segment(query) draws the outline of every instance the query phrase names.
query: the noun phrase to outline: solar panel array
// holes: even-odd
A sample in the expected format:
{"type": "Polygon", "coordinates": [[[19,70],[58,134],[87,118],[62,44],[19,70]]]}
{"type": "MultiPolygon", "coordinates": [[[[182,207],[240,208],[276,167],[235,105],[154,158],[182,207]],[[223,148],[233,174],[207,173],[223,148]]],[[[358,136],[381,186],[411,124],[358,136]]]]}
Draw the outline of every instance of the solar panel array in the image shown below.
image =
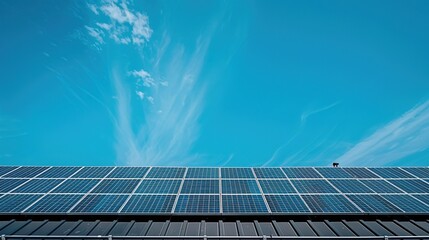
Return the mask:
{"type": "Polygon", "coordinates": [[[331,168],[325,167],[309,168],[193,168],[171,167],[26,167],[0,166],[0,214],[126,214],[303,214],[429,214],[429,167],[397,168],[331,168]]]}

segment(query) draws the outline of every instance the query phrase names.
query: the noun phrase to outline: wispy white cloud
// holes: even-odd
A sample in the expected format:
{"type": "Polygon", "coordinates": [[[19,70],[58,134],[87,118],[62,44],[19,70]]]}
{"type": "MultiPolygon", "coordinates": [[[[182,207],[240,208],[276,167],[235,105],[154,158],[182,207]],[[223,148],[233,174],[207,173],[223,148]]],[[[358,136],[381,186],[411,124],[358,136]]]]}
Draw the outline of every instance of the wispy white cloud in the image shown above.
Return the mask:
{"type": "Polygon", "coordinates": [[[362,140],[341,156],[334,161],[341,163],[341,165],[350,166],[350,165],[361,166],[387,165],[411,155],[425,150],[429,148],[429,100],[416,106],[398,118],[383,126],[366,138],[362,140]]]}
{"type": "Polygon", "coordinates": [[[301,116],[301,124],[305,124],[307,119],[311,116],[318,113],[329,110],[330,109],[336,106],[342,102],[340,101],[336,101],[338,102],[335,102],[326,106],[316,109],[307,111],[302,113],[301,116]]]}

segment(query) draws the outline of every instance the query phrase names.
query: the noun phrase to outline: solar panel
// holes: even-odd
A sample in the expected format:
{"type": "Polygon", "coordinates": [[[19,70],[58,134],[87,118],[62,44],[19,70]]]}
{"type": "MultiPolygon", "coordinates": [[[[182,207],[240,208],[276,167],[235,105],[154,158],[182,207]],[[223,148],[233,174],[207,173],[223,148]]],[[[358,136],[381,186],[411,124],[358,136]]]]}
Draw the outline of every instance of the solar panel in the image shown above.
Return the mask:
{"type": "Polygon", "coordinates": [[[265,203],[261,195],[222,195],[222,199],[223,213],[267,213],[268,209],[266,208],[265,203]]]}
{"type": "Polygon", "coordinates": [[[219,193],[219,180],[185,180],[182,187],[181,192],[181,193],[190,194],[194,194],[198,193],[202,194],[207,193],[205,194],[215,193],[219,193]]]}
{"type": "Polygon", "coordinates": [[[222,193],[230,194],[241,193],[260,193],[258,186],[255,180],[222,180],[222,193]]]}
{"type": "Polygon", "coordinates": [[[389,180],[389,182],[394,184],[396,186],[408,193],[429,193],[429,184],[421,180],[389,180]]]}
{"type": "Polygon", "coordinates": [[[272,193],[296,193],[296,192],[290,182],[286,180],[259,180],[259,183],[261,187],[263,192],[267,194],[272,193]]]}
{"type": "Polygon", "coordinates": [[[386,213],[401,212],[401,210],[396,207],[392,204],[380,196],[378,195],[372,195],[367,194],[369,195],[347,195],[347,197],[351,200],[357,205],[365,212],[371,212],[386,213]]]}
{"type": "Polygon", "coordinates": [[[84,195],[66,194],[48,194],[38,201],[28,209],[24,211],[27,212],[32,212],[36,213],[37,212],[56,213],[61,212],[65,213],[66,212],[78,202],[83,196],[84,195]]]}
{"type": "Polygon", "coordinates": [[[251,168],[222,168],[221,170],[221,174],[222,178],[254,178],[253,172],[252,172],[251,168]]]}
{"type": "Polygon", "coordinates": [[[310,211],[307,207],[304,202],[299,196],[300,195],[265,195],[267,201],[271,210],[271,212],[276,213],[301,213],[310,212],[310,211]]]}
{"type": "Polygon", "coordinates": [[[365,185],[360,182],[357,180],[336,180],[333,179],[329,180],[337,189],[344,193],[373,193],[373,191],[365,185]]]}
{"type": "Polygon", "coordinates": [[[379,178],[379,176],[378,176],[367,169],[365,168],[342,168],[353,177],[356,178],[379,178]]]}
{"type": "Polygon", "coordinates": [[[139,180],[127,180],[123,179],[121,180],[117,180],[105,179],[99,184],[95,188],[91,193],[131,193],[137,186],[137,184],[141,181],[139,180]]]}
{"type": "Polygon", "coordinates": [[[174,212],[179,213],[219,213],[219,195],[180,195],[175,209],[174,212]]]}
{"type": "Polygon", "coordinates": [[[294,185],[298,192],[299,193],[339,193],[325,180],[291,180],[292,184],[294,185]]]}
{"type": "Polygon", "coordinates": [[[188,168],[187,175],[186,173],[186,178],[219,178],[219,169],[217,168],[188,168]]]}
{"type": "Polygon", "coordinates": [[[100,180],[86,179],[68,179],[52,191],[52,193],[86,193],[90,191],[100,180]]]}
{"type": "Polygon", "coordinates": [[[64,180],[60,179],[33,179],[13,191],[15,193],[46,193],[48,192],[59,184],[64,180]]]}
{"type": "Polygon", "coordinates": [[[3,177],[12,178],[31,178],[36,176],[49,168],[47,167],[21,167],[9,173],[4,175],[3,177]]]}
{"type": "Polygon", "coordinates": [[[5,213],[17,213],[22,211],[43,195],[39,194],[6,194],[0,198],[0,212],[5,213]]]}
{"type": "Polygon", "coordinates": [[[341,213],[360,212],[360,210],[354,206],[351,202],[341,195],[302,195],[304,200],[313,212],[330,213],[341,213]]]}
{"type": "Polygon", "coordinates": [[[112,167],[84,167],[71,177],[76,178],[103,178],[107,176],[107,174],[115,168],[112,167]]]}
{"type": "Polygon", "coordinates": [[[18,167],[5,166],[1,166],[0,169],[0,176],[4,175],[9,172],[17,168],[18,167]]]}
{"type": "Polygon", "coordinates": [[[162,167],[153,167],[150,171],[146,177],[147,178],[183,178],[186,168],[182,168],[162,167]]]}
{"type": "Polygon", "coordinates": [[[0,179],[0,193],[6,193],[10,191],[27,181],[29,180],[27,179],[0,179]]]}
{"type": "Polygon", "coordinates": [[[323,177],[328,178],[352,178],[352,176],[344,170],[341,168],[316,168],[316,169],[323,177]]]}
{"type": "Polygon", "coordinates": [[[322,178],[322,176],[315,170],[311,168],[282,168],[285,173],[286,173],[287,177],[292,178],[322,178]]]}
{"type": "Polygon", "coordinates": [[[133,195],[129,200],[121,211],[123,213],[170,213],[172,210],[175,201],[176,195],[133,195]]]}
{"type": "Polygon", "coordinates": [[[428,178],[429,180],[429,168],[425,168],[421,167],[423,168],[402,168],[402,169],[411,174],[420,178],[428,178]]]}
{"type": "Polygon", "coordinates": [[[106,177],[109,178],[143,178],[149,169],[148,167],[117,167],[106,177]]]}
{"type": "Polygon", "coordinates": [[[79,212],[96,213],[117,212],[127,199],[129,195],[88,195],[78,203],[70,212],[79,212]]]}
{"type": "Polygon", "coordinates": [[[41,174],[36,177],[38,178],[67,178],[74,174],[75,172],[81,168],[82,167],[53,167],[49,169],[41,174]]]}
{"type": "Polygon", "coordinates": [[[360,180],[361,182],[377,193],[401,193],[402,191],[396,187],[384,180],[360,180]]]}
{"type": "Polygon", "coordinates": [[[414,178],[413,176],[408,173],[404,171],[399,168],[369,168],[371,171],[384,178],[414,178]]]}
{"type": "Polygon", "coordinates": [[[428,205],[429,205],[429,194],[420,194],[418,195],[411,195],[414,197],[418,199],[428,205]]]}
{"type": "Polygon", "coordinates": [[[382,195],[382,197],[386,199],[401,209],[406,212],[427,213],[429,212],[429,206],[421,202],[409,195],[382,195]]]}
{"type": "Polygon", "coordinates": [[[286,178],[286,176],[280,168],[254,168],[255,175],[259,178],[286,178]]]}
{"type": "Polygon", "coordinates": [[[136,189],[135,193],[151,193],[170,194],[174,194],[178,193],[181,184],[181,180],[152,180],[146,179],[141,182],[141,183],[137,189],[136,189]]]}

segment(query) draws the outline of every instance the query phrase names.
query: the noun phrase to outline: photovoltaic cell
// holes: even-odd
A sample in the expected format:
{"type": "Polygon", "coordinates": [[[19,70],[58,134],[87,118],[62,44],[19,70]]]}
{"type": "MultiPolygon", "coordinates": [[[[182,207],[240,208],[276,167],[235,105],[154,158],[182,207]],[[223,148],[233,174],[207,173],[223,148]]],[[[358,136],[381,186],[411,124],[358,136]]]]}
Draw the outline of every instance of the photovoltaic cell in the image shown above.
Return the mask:
{"type": "Polygon", "coordinates": [[[360,182],[361,182],[370,188],[377,193],[401,193],[402,191],[391,184],[384,180],[360,180],[360,182]]]}
{"type": "Polygon", "coordinates": [[[83,196],[83,195],[62,194],[58,194],[52,195],[53,194],[48,194],[38,201],[28,209],[24,212],[52,213],[56,213],[60,212],[65,213],[80,200],[83,196]]]}
{"type": "Polygon", "coordinates": [[[43,195],[39,194],[38,195],[34,194],[7,194],[0,198],[0,212],[7,213],[15,213],[23,211],[26,208],[43,195]]]}
{"type": "Polygon", "coordinates": [[[421,194],[417,195],[414,195],[412,196],[418,199],[428,205],[429,205],[429,194],[421,194]]]}
{"type": "Polygon", "coordinates": [[[6,193],[10,191],[27,181],[29,180],[27,179],[0,179],[0,192],[2,193],[6,193]]]}
{"type": "Polygon", "coordinates": [[[325,180],[291,180],[292,183],[295,187],[299,193],[337,193],[337,191],[325,180]]]}
{"type": "Polygon", "coordinates": [[[421,180],[390,180],[388,181],[392,183],[396,186],[408,193],[429,193],[429,184],[421,180]]]}
{"type": "Polygon", "coordinates": [[[154,193],[171,194],[177,194],[181,183],[181,180],[154,180],[144,179],[139,186],[135,192],[136,193],[154,193]]]}
{"type": "Polygon", "coordinates": [[[267,213],[268,209],[266,208],[265,203],[261,195],[222,195],[223,211],[225,213],[267,213]]]}
{"type": "Polygon", "coordinates": [[[219,207],[219,195],[180,195],[174,212],[179,213],[218,213],[220,212],[219,207]]]}
{"type": "Polygon", "coordinates": [[[263,192],[267,194],[272,193],[296,193],[296,192],[290,182],[286,180],[259,180],[259,183],[261,187],[263,192]]]}
{"type": "Polygon", "coordinates": [[[332,179],[330,180],[329,180],[334,186],[342,192],[345,193],[373,193],[373,191],[365,185],[360,182],[357,180],[336,180],[332,179]]]}
{"type": "Polygon", "coordinates": [[[417,168],[401,168],[407,172],[412,174],[420,178],[429,178],[429,168],[419,168],[415,167],[417,168]]]}
{"type": "Polygon", "coordinates": [[[360,210],[355,207],[351,202],[341,195],[302,195],[304,200],[313,212],[330,213],[341,213],[360,212],[360,210]]]}
{"type": "Polygon", "coordinates": [[[159,167],[153,167],[150,171],[146,177],[147,178],[183,178],[186,168],[179,168],[163,167],[165,168],[159,167]]]}
{"type": "Polygon", "coordinates": [[[143,178],[149,168],[147,167],[117,167],[106,177],[109,178],[143,178]]]}
{"type": "Polygon", "coordinates": [[[367,169],[363,168],[345,168],[343,169],[355,178],[381,178],[367,169]]]}
{"type": "Polygon", "coordinates": [[[311,168],[283,168],[283,170],[289,178],[322,178],[322,176],[315,170],[311,168]]]}
{"type": "Polygon", "coordinates": [[[254,168],[255,175],[259,178],[286,178],[286,176],[280,168],[254,168]]]}
{"type": "Polygon", "coordinates": [[[107,176],[109,172],[113,170],[113,167],[84,167],[71,177],[76,178],[103,178],[107,176]]]}
{"type": "Polygon", "coordinates": [[[117,212],[126,200],[128,197],[128,195],[87,195],[81,202],[70,211],[73,212],[83,212],[92,213],[113,212],[117,212]]]}
{"type": "Polygon", "coordinates": [[[245,193],[260,193],[258,186],[255,180],[222,180],[222,193],[226,194],[245,193]]]}
{"type": "Polygon", "coordinates": [[[172,210],[176,196],[177,195],[133,195],[121,211],[121,212],[126,213],[170,213],[172,210]]]}
{"type": "Polygon", "coordinates": [[[53,167],[49,169],[41,174],[36,177],[38,178],[68,178],[78,170],[82,167],[53,167]]]}
{"type": "Polygon", "coordinates": [[[369,168],[369,169],[378,175],[384,178],[416,178],[404,171],[399,168],[369,168]]]}
{"type": "Polygon", "coordinates": [[[316,169],[323,177],[328,178],[352,178],[352,176],[344,170],[341,168],[336,168],[330,167],[332,168],[316,168],[316,169]]]}
{"type": "Polygon", "coordinates": [[[128,180],[124,179],[120,180],[105,179],[99,184],[95,188],[91,193],[131,193],[136,187],[140,180],[132,180],[128,179],[128,180]]]}
{"type": "Polygon", "coordinates": [[[365,212],[373,212],[384,213],[401,212],[401,210],[396,207],[386,200],[380,196],[378,195],[347,195],[347,197],[351,200],[357,205],[365,212]]]}
{"type": "Polygon", "coordinates": [[[406,212],[427,213],[429,212],[429,206],[428,206],[409,195],[382,195],[382,197],[386,199],[401,209],[406,212]]]}
{"type": "Polygon", "coordinates": [[[196,193],[204,194],[204,193],[208,194],[219,193],[219,180],[185,180],[182,187],[181,192],[181,193],[188,194],[198,194],[196,193]]]}
{"type": "Polygon", "coordinates": [[[3,177],[12,178],[30,178],[34,177],[49,168],[47,167],[21,167],[18,169],[14,170],[14,171],[4,175],[3,177]]]}
{"type": "Polygon", "coordinates": [[[33,179],[13,191],[15,193],[46,193],[48,192],[59,184],[63,181],[65,181],[62,179],[33,179]]]}
{"type": "Polygon", "coordinates": [[[299,196],[300,195],[265,195],[267,201],[271,210],[271,212],[276,213],[297,213],[310,212],[310,211],[307,207],[304,202],[299,196]]]}
{"type": "Polygon", "coordinates": [[[188,168],[187,175],[186,173],[186,178],[219,178],[219,169],[217,168],[188,168]]]}
{"type": "Polygon", "coordinates": [[[251,168],[222,168],[221,170],[221,174],[222,178],[254,178],[253,172],[252,172],[251,168]]]}
{"type": "Polygon", "coordinates": [[[9,172],[17,168],[18,167],[7,166],[4,166],[0,167],[0,176],[4,175],[9,172]]]}
{"type": "Polygon", "coordinates": [[[100,180],[86,179],[68,179],[52,191],[52,193],[86,193],[90,191],[100,180]]]}

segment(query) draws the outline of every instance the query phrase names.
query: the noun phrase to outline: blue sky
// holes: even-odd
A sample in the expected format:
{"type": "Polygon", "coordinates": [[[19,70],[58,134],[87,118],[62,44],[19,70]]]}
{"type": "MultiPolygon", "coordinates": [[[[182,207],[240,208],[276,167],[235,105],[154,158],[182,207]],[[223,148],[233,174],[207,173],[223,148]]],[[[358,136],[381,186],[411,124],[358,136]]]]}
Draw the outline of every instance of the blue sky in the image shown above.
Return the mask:
{"type": "Polygon", "coordinates": [[[429,166],[429,1],[279,1],[273,0],[193,1],[75,1],[37,0],[29,2],[24,0],[11,0],[0,2],[0,131],[0,164],[13,165],[148,165],[223,166],[326,166],[337,160],[343,166],[429,166]]]}

